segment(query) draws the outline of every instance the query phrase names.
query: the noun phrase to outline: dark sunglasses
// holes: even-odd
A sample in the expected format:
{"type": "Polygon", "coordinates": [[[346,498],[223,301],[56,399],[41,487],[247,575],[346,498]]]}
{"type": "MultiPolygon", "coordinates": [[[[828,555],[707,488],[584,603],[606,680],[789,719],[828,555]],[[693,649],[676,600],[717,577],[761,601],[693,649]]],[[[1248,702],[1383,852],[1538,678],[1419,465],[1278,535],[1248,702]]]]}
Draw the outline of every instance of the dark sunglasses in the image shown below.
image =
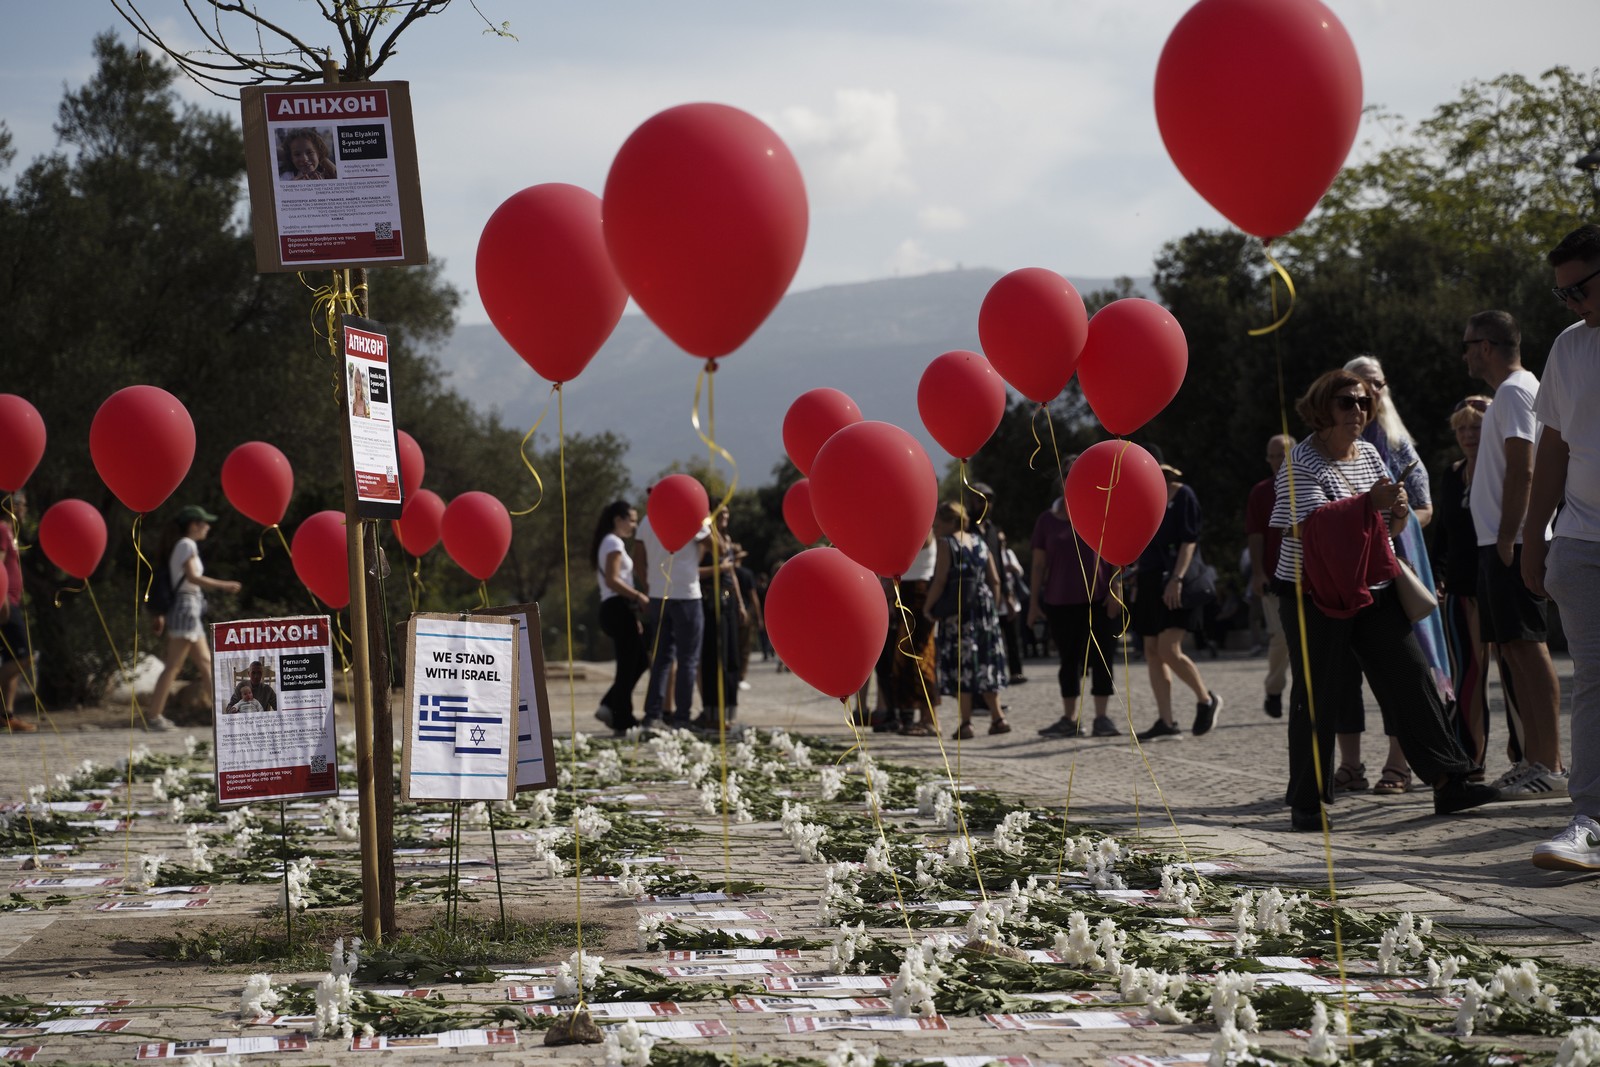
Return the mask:
{"type": "Polygon", "coordinates": [[[1570,302],[1581,302],[1587,298],[1585,287],[1587,283],[1600,275],[1600,270],[1596,270],[1572,286],[1564,287],[1554,287],[1551,291],[1557,301],[1564,305],[1570,302]]]}
{"type": "Polygon", "coordinates": [[[1458,402],[1453,409],[1452,414],[1460,411],[1467,407],[1470,407],[1480,412],[1486,412],[1489,406],[1489,401],[1481,398],[1467,398],[1458,402]]]}
{"type": "Polygon", "coordinates": [[[1370,413],[1373,405],[1372,399],[1368,396],[1354,397],[1346,395],[1338,395],[1333,398],[1339,410],[1345,412],[1358,408],[1365,413],[1370,413]]]}

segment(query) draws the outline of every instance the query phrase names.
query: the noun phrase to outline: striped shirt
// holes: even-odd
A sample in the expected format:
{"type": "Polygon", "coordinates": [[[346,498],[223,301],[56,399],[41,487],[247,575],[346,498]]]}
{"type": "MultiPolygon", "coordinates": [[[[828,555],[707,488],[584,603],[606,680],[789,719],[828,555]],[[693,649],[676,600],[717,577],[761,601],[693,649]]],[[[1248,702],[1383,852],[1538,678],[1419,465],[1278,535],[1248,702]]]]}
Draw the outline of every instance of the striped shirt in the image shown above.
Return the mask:
{"type": "Polygon", "coordinates": [[[1347,461],[1331,461],[1317,447],[1313,435],[1294,445],[1287,462],[1280,467],[1275,482],[1276,498],[1269,525],[1285,531],[1275,576],[1279,581],[1294,582],[1302,557],[1301,540],[1290,530],[1324,504],[1364,493],[1381,478],[1389,477],[1377,449],[1365,440],[1356,440],[1356,457],[1347,461]],[[1293,508],[1290,502],[1290,472],[1293,476],[1293,508]]]}

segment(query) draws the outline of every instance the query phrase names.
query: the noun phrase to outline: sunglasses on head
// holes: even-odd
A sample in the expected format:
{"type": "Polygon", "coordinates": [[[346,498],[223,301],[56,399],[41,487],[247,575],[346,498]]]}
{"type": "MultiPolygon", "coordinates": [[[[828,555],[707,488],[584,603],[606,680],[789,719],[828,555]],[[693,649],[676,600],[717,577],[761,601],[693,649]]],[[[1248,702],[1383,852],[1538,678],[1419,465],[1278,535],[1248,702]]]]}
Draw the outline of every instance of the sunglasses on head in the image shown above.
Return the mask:
{"type": "Polygon", "coordinates": [[[1363,413],[1370,413],[1372,409],[1372,399],[1368,396],[1357,397],[1345,395],[1338,395],[1333,398],[1338,410],[1346,412],[1359,408],[1363,413]]]}
{"type": "Polygon", "coordinates": [[[1458,412],[1469,406],[1479,412],[1485,412],[1489,405],[1489,401],[1482,398],[1474,397],[1461,400],[1455,406],[1452,413],[1458,412]]]}

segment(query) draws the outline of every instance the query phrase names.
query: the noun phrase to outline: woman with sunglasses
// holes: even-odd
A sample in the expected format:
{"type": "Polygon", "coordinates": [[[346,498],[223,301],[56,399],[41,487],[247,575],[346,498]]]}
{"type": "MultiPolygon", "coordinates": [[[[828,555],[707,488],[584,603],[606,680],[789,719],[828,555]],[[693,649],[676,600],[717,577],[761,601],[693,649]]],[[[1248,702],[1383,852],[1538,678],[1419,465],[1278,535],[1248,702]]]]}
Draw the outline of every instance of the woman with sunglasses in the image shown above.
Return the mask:
{"type": "Polygon", "coordinates": [[[1378,564],[1366,571],[1375,574],[1392,554],[1392,540],[1410,519],[1405,489],[1390,478],[1377,451],[1361,434],[1373,413],[1373,395],[1365,380],[1348,370],[1335,370],[1318,377],[1295,407],[1314,432],[1295,446],[1277,476],[1276,501],[1270,524],[1285,531],[1276,575],[1282,617],[1291,655],[1293,686],[1289,719],[1290,775],[1287,796],[1295,831],[1316,831],[1322,827],[1321,807],[1333,801],[1334,711],[1363,673],[1378,700],[1387,732],[1394,736],[1417,775],[1433,785],[1435,813],[1447,814],[1496,800],[1496,789],[1466,780],[1474,767],[1447,724],[1443,703],[1391,579],[1383,579],[1351,591],[1325,579],[1376,520],[1382,525],[1365,558],[1378,564]],[[1296,582],[1303,595],[1310,678],[1300,642],[1296,582]],[[1339,503],[1363,499],[1365,507],[1339,503]],[[1337,504],[1326,516],[1315,513],[1337,504]]]}

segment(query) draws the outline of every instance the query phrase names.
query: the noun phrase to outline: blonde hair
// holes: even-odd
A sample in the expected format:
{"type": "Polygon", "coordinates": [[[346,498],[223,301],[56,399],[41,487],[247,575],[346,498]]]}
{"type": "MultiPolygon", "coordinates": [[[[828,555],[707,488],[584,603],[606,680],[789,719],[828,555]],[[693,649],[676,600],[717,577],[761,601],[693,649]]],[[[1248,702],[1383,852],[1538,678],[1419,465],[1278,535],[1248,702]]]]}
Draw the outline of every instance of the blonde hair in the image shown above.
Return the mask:
{"type": "Polygon", "coordinates": [[[1392,399],[1392,388],[1388,385],[1379,360],[1371,354],[1363,354],[1352,359],[1346,363],[1344,369],[1360,376],[1364,379],[1372,378],[1385,379],[1386,384],[1384,389],[1368,389],[1374,400],[1373,420],[1378,423],[1389,441],[1402,444],[1412,443],[1414,439],[1400,417],[1392,399]]]}
{"type": "Polygon", "coordinates": [[[967,511],[963,505],[956,501],[945,501],[940,504],[936,512],[936,519],[953,522],[958,530],[965,531],[969,523],[967,511]]]}
{"type": "Polygon", "coordinates": [[[1469,425],[1480,425],[1485,417],[1485,412],[1493,398],[1478,395],[1465,398],[1449,418],[1449,425],[1453,432],[1469,425]]]}

